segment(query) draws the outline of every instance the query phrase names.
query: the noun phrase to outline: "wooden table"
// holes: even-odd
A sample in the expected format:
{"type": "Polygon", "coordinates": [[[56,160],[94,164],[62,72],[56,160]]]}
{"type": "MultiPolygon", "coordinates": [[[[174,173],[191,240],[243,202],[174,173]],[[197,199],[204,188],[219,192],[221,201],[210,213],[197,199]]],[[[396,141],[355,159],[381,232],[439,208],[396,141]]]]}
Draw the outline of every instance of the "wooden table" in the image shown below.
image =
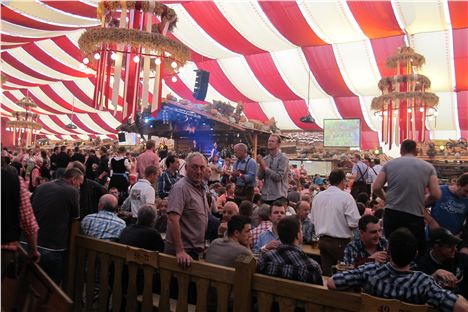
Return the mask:
{"type": "Polygon", "coordinates": [[[302,248],[305,253],[310,256],[320,257],[320,251],[318,247],[312,247],[312,246],[308,244],[304,244],[303,246],[302,244],[302,248]]]}

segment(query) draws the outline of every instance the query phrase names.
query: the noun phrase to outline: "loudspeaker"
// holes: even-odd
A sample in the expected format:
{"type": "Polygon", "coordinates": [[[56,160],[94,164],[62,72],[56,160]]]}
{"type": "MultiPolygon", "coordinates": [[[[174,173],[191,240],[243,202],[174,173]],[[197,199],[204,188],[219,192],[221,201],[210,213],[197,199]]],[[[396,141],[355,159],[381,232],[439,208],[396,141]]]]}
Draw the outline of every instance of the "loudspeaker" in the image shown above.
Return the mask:
{"type": "Polygon", "coordinates": [[[118,135],[119,143],[126,142],[126,137],[124,132],[119,132],[118,135]]]}
{"type": "Polygon", "coordinates": [[[195,70],[196,74],[195,87],[194,85],[193,97],[198,100],[202,101],[205,99],[207,91],[210,73],[208,71],[200,70],[195,70]]]}

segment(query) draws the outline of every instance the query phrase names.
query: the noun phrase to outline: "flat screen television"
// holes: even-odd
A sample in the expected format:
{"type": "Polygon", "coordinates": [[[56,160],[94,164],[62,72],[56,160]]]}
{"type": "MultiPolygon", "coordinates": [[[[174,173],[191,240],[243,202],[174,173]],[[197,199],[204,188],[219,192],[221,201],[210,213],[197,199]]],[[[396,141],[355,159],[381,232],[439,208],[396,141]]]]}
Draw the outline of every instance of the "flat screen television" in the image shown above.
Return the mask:
{"type": "Polygon", "coordinates": [[[361,126],[360,119],[324,119],[324,147],[343,147],[360,148],[361,130],[361,126]]]}

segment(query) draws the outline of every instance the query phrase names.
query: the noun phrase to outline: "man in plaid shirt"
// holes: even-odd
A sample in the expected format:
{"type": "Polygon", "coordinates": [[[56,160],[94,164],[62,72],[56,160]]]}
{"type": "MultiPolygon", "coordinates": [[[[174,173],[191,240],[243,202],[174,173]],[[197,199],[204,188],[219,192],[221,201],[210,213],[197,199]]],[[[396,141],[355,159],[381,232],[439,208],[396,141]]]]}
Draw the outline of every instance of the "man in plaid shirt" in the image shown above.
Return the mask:
{"type": "Polygon", "coordinates": [[[257,263],[257,272],[272,276],[321,285],[323,285],[320,266],[303,252],[300,246],[302,243],[302,233],[300,223],[296,216],[288,216],[280,220],[277,226],[277,229],[281,243],[275,250],[268,251],[260,256],[257,263]]]}
{"type": "Polygon", "coordinates": [[[99,239],[110,240],[117,240],[121,232],[126,226],[125,222],[115,214],[115,209],[117,208],[118,202],[114,195],[106,194],[101,197],[99,201],[99,211],[100,212],[88,215],[81,221],[81,230],[83,234],[99,239]]]}
{"type": "Polygon", "coordinates": [[[252,232],[252,246],[255,246],[257,242],[260,235],[261,234],[268,229],[271,228],[272,224],[270,220],[270,209],[269,205],[265,204],[263,204],[258,208],[258,212],[257,214],[259,222],[258,226],[253,229],[252,232]]]}
{"type": "Polygon", "coordinates": [[[396,299],[415,304],[429,304],[435,307],[439,311],[447,312],[452,311],[468,311],[468,302],[462,296],[458,296],[451,292],[443,289],[438,285],[432,277],[422,272],[415,271],[411,271],[409,267],[411,262],[416,255],[417,247],[417,241],[413,234],[406,228],[400,228],[391,234],[389,241],[390,262],[383,265],[372,263],[364,265],[350,271],[347,271],[336,274],[326,281],[329,289],[345,290],[352,289],[359,287],[366,293],[375,296],[386,298],[396,299]]]}

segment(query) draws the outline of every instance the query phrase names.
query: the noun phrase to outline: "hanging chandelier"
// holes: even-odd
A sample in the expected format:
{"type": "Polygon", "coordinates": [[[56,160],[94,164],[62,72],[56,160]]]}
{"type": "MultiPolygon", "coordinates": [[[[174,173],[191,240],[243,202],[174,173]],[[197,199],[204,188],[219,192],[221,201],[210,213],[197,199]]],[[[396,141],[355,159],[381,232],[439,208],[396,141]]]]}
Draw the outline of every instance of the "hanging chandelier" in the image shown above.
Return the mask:
{"type": "Polygon", "coordinates": [[[379,82],[378,86],[382,93],[379,97],[375,97],[372,102],[371,107],[375,114],[381,118],[382,141],[391,148],[393,143],[398,144],[406,139],[410,139],[420,142],[425,141],[426,123],[427,118],[437,116],[437,107],[439,100],[438,96],[433,93],[425,91],[431,87],[430,79],[423,75],[416,73],[422,66],[425,62],[425,57],[417,53],[411,47],[402,47],[397,49],[396,53],[388,58],[386,64],[388,68],[395,69],[395,75],[382,78],[379,82]]]}
{"type": "Polygon", "coordinates": [[[15,103],[22,109],[11,113],[16,120],[10,120],[6,122],[6,131],[9,131],[13,133],[13,141],[16,146],[30,146],[32,142],[35,142],[37,134],[39,134],[42,127],[38,122],[39,115],[31,111],[34,108],[38,106],[35,103],[30,97],[27,96],[15,103]]]}
{"type": "Polygon", "coordinates": [[[167,34],[176,26],[177,18],[175,11],[167,6],[155,1],[115,1],[101,0],[97,9],[97,16],[101,21],[101,27],[89,29],[82,34],[78,42],[80,48],[84,56],[82,68],[93,68],[96,72],[95,90],[93,97],[93,106],[98,109],[110,109],[112,104],[115,116],[119,105],[123,106],[122,111],[122,122],[135,119],[136,112],[141,112],[149,108],[153,113],[161,108],[162,79],[169,76],[172,81],[177,81],[177,75],[179,68],[183,66],[190,57],[190,49],[183,44],[168,37],[167,34]],[[123,95],[123,102],[119,102],[119,96],[123,95]],[[150,81],[154,82],[151,86],[150,81]]]}

